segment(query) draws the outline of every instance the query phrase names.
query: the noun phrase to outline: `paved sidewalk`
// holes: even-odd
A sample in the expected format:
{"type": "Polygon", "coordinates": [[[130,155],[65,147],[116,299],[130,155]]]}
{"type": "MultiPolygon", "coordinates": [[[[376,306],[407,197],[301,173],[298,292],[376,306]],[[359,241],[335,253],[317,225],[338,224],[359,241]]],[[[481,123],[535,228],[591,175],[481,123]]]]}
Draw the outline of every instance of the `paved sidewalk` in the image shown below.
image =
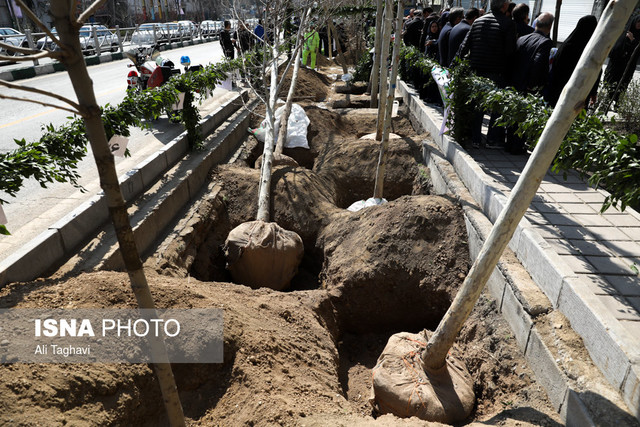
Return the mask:
{"type": "MultiPolygon", "coordinates": [[[[562,175],[548,172],[541,184],[532,204],[525,217],[561,258],[602,303],[622,325],[640,340],[640,278],[637,273],[640,268],[640,214],[628,208],[623,212],[610,207],[605,213],[599,214],[606,194],[585,184],[575,172],[569,172],[566,181],[562,175]]],[[[469,149],[469,153],[488,175],[510,190],[515,184],[528,159],[527,155],[513,156],[501,150],[479,149],[469,149]]]]}

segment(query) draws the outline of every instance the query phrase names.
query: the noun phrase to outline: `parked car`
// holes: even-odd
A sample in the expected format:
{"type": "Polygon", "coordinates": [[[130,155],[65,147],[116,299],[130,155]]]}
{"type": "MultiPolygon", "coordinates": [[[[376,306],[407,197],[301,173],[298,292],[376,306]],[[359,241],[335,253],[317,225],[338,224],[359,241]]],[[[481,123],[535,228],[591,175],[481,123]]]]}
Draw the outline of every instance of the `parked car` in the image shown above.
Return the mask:
{"type": "Polygon", "coordinates": [[[176,22],[165,23],[166,26],[170,41],[180,41],[183,37],[181,29],[181,26],[176,22]]]}
{"type": "Polygon", "coordinates": [[[161,43],[170,41],[169,31],[165,23],[144,23],[139,26],[136,31],[132,34],[131,41],[132,44],[141,45],[153,45],[157,43],[161,43]],[[155,38],[154,35],[154,28],[155,30],[155,38]]]}
{"type": "Polygon", "coordinates": [[[197,27],[195,23],[191,21],[185,20],[181,20],[183,21],[178,21],[178,25],[180,26],[182,37],[184,40],[188,40],[196,36],[197,32],[197,27]]]}
{"type": "MultiPolygon", "coordinates": [[[[6,28],[0,28],[0,41],[7,44],[17,47],[28,47],[27,45],[26,38],[24,34],[12,28],[4,27],[6,28]]],[[[0,48],[0,54],[5,54],[11,56],[18,54],[14,51],[0,48]]]]}
{"type": "Polygon", "coordinates": [[[96,52],[96,40],[102,51],[109,50],[113,52],[117,51],[119,47],[118,37],[103,25],[98,25],[93,24],[82,26],[79,33],[81,47],[84,53],[88,55],[94,55],[96,52]],[[96,37],[94,37],[93,32],[94,27],[96,30],[96,37]]]}
{"type": "MultiPolygon", "coordinates": [[[[36,42],[36,48],[39,50],[47,50],[52,51],[59,50],[59,48],[56,43],[53,42],[51,38],[47,35],[43,37],[39,38],[36,42]]],[[[52,28],[51,32],[53,35],[57,35],[57,30],[54,28],[52,28]]]]}
{"type": "Polygon", "coordinates": [[[223,24],[221,21],[205,20],[200,23],[199,30],[203,37],[208,38],[218,39],[220,32],[223,28],[223,24]]]}

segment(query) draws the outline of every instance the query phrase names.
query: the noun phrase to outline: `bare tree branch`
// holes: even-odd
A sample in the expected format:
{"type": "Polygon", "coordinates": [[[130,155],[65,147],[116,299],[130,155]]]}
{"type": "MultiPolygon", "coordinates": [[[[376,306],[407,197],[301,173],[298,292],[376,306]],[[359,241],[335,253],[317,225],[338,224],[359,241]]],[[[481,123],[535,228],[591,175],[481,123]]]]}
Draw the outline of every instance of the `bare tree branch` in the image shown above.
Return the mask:
{"type": "MultiPolygon", "coordinates": [[[[11,89],[21,90],[26,92],[35,93],[42,95],[48,96],[58,100],[66,103],[75,109],[74,113],[80,114],[80,106],[75,102],[69,99],[57,94],[50,92],[31,87],[14,84],[10,82],[4,80],[0,80],[0,85],[7,87],[11,89]]],[[[10,98],[12,99],[27,100],[20,98],[10,98]]],[[[36,101],[26,100],[32,102],[39,103],[41,102],[36,101]]],[[[53,106],[55,107],[63,109],[65,108],[53,106]]],[[[71,109],[66,111],[72,111],[71,109]]]]}
{"type": "MultiPolygon", "coordinates": [[[[33,55],[38,54],[42,52],[41,50],[26,48],[24,48],[1,42],[0,43],[0,48],[28,55],[33,55]]],[[[18,59],[14,59],[15,61],[20,60],[18,59]]]]}
{"type": "MultiPolygon", "coordinates": [[[[81,25],[82,24],[91,16],[95,14],[95,13],[99,8],[103,6],[106,1],[107,0],[97,0],[92,4],[78,17],[77,22],[77,23],[81,25]]],[[[71,2],[74,3],[76,2],[71,2]]]]}
{"type": "Polygon", "coordinates": [[[62,56],[62,52],[52,52],[48,50],[39,50],[37,54],[33,55],[21,56],[14,56],[0,55],[0,59],[7,61],[21,62],[26,61],[32,61],[35,59],[49,58],[60,59],[62,56]]]}
{"type": "Polygon", "coordinates": [[[75,110],[58,105],[48,103],[30,99],[29,98],[25,98],[9,96],[4,95],[0,94],[0,99],[14,100],[32,103],[65,111],[73,113],[73,114],[82,115],[78,110],[75,110]]]}
{"type": "Polygon", "coordinates": [[[15,0],[18,6],[20,6],[25,14],[40,28],[59,46],[61,46],[60,42],[58,39],[47,27],[25,4],[22,0],[15,0]]]}

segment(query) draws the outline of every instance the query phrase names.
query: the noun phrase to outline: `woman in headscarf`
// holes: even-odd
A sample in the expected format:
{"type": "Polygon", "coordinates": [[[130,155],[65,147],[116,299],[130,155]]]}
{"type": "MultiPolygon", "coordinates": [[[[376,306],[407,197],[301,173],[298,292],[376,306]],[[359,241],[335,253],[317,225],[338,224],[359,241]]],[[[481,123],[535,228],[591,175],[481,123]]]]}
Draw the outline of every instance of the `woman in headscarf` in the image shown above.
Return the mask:
{"type": "Polygon", "coordinates": [[[439,52],[437,43],[440,32],[440,28],[438,22],[439,17],[436,14],[436,16],[428,18],[425,22],[423,29],[422,41],[422,48],[425,55],[439,62],[439,52]]]}
{"type": "Polygon", "coordinates": [[[633,73],[630,74],[623,79],[625,70],[630,62],[634,70],[640,57],[640,53],[633,54],[640,41],[640,14],[632,19],[630,24],[620,38],[616,42],[609,55],[609,61],[605,71],[604,78],[605,83],[609,92],[613,97],[612,101],[617,103],[620,93],[625,91],[631,80],[633,73]],[[619,83],[619,89],[617,90],[619,83]]]}
{"type": "MultiPolygon", "coordinates": [[[[569,80],[581,56],[597,25],[597,19],[592,15],[581,17],[573,31],[559,48],[555,56],[550,73],[549,83],[545,89],[544,99],[552,106],[555,106],[563,89],[569,80]]],[[[585,107],[589,99],[594,99],[597,93],[598,80],[592,89],[588,99],[585,102],[585,107]]]]}

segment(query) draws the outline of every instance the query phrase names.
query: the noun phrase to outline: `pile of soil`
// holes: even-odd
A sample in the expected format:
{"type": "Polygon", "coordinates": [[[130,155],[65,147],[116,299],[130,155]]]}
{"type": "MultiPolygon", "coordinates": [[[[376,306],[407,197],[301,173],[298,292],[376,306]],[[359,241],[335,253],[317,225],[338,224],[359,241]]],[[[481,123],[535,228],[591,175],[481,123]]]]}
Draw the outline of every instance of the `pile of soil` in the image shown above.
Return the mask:
{"type": "MultiPolygon", "coordinates": [[[[259,175],[251,161],[262,148],[249,136],[245,153],[236,164],[219,166],[212,174],[209,190],[144,264],[150,286],[159,308],[224,308],[224,364],[173,365],[181,400],[190,425],[430,425],[415,419],[403,420],[391,415],[377,417],[368,401],[371,384],[371,370],[392,333],[434,329],[465,277],[470,264],[465,227],[460,206],[450,198],[428,195],[428,173],[420,165],[421,140],[429,136],[417,133],[405,117],[394,118],[392,131],[401,137],[390,144],[385,195],[391,202],[354,213],[343,210],[347,203],[371,196],[378,144],[358,138],[375,131],[375,114],[368,110],[330,111],[307,103],[303,105],[311,121],[308,137],[311,148],[299,167],[278,167],[273,172],[271,219],[302,236],[306,255],[289,292],[250,288],[232,283],[220,248],[228,232],[238,224],[255,218],[259,175]]],[[[82,424],[157,425],[165,421],[159,387],[148,365],[34,365],[12,364],[0,366],[1,421],[12,424],[82,424]]],[[[559,418],[536,383],[509,330],[490,298],[481,298],[455,345],[473,379],[478,402],[470,422],[506,425],[559,425],[559,418]]],[[[25,284],[13,284],[0,290],[0,307],[136,307],[126,273],[98,272],[66,277],[62,275],[25,284]]]]}

